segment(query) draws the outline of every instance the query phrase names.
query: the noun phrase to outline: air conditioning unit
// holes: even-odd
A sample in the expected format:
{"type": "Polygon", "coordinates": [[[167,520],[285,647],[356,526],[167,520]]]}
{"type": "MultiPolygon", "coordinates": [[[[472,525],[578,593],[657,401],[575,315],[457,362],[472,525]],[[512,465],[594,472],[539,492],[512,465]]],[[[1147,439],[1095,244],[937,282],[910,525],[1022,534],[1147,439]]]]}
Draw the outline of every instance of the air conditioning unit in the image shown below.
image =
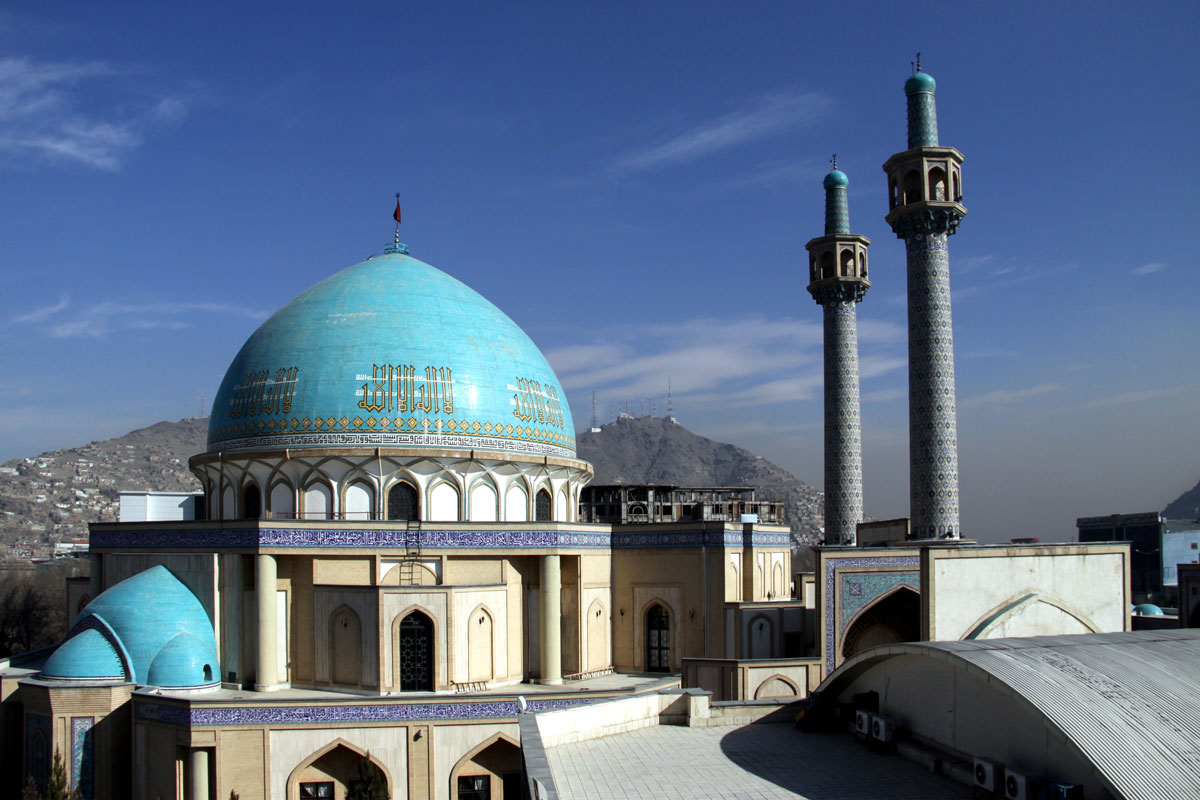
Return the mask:
{"type": "Polygon", "coordinates": [[[976,787],[992,793],[998,793],[1003,785],[1002,781],[1004,769],[1002,764],[986,759],[974,758],[974,783],[976,787]]]}
{"type": "Polygon", "coordinates": [[[1081,800],[1084,796],[1082,785],[1060,784],[1048,784],[1043,787],[1041,796],[1049,800],[1081,800]]]}
{"type": "Polygon", "coordinates": [[[1035,796],[1035,790],[1034,781],[1024,775],[1008,770],[1004,776],[1004,795],[1007,800],[1032,800],[1035,796]]]}
{"type": "Polygon", "coordinates": [[[870,712],[863,710],[857,710],[855,720],[855,730],[856,734],[864,737],[869,738],[871,734],[871,717],[873,716],[870,712]]]}
{"type": "Polygon", "coordinates": [[[871,720],[871,738],[879,742],[886,743],[894,742],[895,728],[893,721],[884,717],[877,715],[872,715],[871,720]]]}

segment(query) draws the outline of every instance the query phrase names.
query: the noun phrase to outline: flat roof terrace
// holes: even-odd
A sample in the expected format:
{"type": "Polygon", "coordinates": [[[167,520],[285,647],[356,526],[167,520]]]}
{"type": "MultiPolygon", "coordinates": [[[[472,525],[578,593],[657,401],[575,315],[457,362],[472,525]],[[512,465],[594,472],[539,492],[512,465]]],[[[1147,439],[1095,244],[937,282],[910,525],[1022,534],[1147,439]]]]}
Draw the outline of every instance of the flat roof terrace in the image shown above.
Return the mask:
{"type": "Polygon", "coordinates": [[[774,800],[778,798],[806,798],[813,800],[880,798],[923,800],[971,797],[971,789],[948,777],[932,774],[920,765],[895,755],[873,753],[844,733],[805,733],[787,724],[761,723],[735,727],[694,728],[672,725],[659,725],[599,738],[547,747],[545,751],[560,800],[615,800],[634,797],[681,798],[722,798],[726,800],[774,800]]]}

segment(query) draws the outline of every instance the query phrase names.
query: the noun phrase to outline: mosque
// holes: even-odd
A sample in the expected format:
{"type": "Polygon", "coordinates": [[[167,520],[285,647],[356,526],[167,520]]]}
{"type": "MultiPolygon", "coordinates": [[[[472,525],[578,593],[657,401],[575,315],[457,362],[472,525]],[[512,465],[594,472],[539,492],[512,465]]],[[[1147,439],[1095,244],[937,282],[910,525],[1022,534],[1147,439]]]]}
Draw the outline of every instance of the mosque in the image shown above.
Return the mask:
{"type": "Polygon", "coordinates": [[[26,775],[43,787],[58,753],[83,798],[344,798],[370,760],[395,798],[513,798],[524,792],[521,713],[586,706],[599,698],[649,697],[689,675],[703,689],[719,662],[747,665],[745,681],[716,690],[737,700],[804,697],[847,662],[876,646],[904,642],[1126,631],[1130,625],[1128,544],[984,546],[961,539],[958,517],[956,433],[947,239],[963,217],[960,152],[938,145],[933,79],[920,72],[908,81],[909,147],[887,161],[891,226],[908,246],[913,507],[910,524],[877,548],[854,546],[862,505],[855,307],[869,288],[866,238],[850,233],[846,175],[835,168],[826,179],[826,233],[809,243],[810,291],[826,315],[826,546],[819,549],[815,574],[793,576],[788,529],[756,520],[625,525],[579,522],[580,493],[594,473],[576,454],[572,416],[559,381],[538,348],[503,312],[454,277],[413,257],[400,241],[311,287],[265,321],[233,359],[213,403],[207,449],[189,462],[203,489],[207,521],[94,524],[89,585],[69,598],[75,621],[61,646],[0,662],[0,797],[18,796],[26,775]]]}

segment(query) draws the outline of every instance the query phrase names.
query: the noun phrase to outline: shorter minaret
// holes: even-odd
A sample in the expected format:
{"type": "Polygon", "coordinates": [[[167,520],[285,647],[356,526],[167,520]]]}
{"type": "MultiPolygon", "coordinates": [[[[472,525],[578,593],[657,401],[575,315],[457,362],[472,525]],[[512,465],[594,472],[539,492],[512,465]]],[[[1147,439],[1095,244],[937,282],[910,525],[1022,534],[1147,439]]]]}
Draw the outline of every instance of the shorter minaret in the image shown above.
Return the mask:
{"type": "Polygon", "coordinates": [[[863,516],[860,400],[856,308],[870,286],[868,278],[867,250],[871,240],[850,232],[847,195],[848,177],[837,168],[835,155],[831,171],[825,178],[825,235],[808,241],[810,280],[807,290],[824,310],[824,492],[825,543],[854,545],[857,527],[863,516]]]}

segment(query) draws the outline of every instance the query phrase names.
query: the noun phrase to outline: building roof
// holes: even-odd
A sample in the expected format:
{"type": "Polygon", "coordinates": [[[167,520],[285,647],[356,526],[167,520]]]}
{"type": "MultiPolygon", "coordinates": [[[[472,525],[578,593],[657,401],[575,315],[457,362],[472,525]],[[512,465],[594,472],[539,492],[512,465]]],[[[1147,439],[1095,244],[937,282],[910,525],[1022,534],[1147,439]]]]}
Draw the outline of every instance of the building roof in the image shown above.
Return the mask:
{"type": "Polygon", "coordinates": [[[539,349],[507,315],[464,283],[394,247],[344,270],[304,291],[261,325],[234,358],[213,402],[208,439],[208,452],[317,447],[396,447],[430,449],[480,449],[574,458],[574,426],[562,386],[539,349]]]}
{"type": "Polygon", "coordinates": [[[121,582],[102,593],[85,607],[72,627],[67,639],[46,662],[42,670],[43,677],[50,679],[128,680],[135,683],[177,688],[207,686],[217,682],[217,658],[213,626],[199,600],[165,567],[158,565],[121,582]]]}
{"type": "Polygon", "coordinates": [[[1200,737],[1200,630],[1185,629],[986,640],[913,643],[880,647],[854,657],[826,679],[821,691],[842,685],[871,666],[889,658],[915,655],[949,660],[975,674],[999,692],[1034,708],[1081,752],[1108,783],[1114,795],[1129,798],[1164,798],[1200,795],[1200,772],[1196,767],[1196,744],[1200,737]]]}

